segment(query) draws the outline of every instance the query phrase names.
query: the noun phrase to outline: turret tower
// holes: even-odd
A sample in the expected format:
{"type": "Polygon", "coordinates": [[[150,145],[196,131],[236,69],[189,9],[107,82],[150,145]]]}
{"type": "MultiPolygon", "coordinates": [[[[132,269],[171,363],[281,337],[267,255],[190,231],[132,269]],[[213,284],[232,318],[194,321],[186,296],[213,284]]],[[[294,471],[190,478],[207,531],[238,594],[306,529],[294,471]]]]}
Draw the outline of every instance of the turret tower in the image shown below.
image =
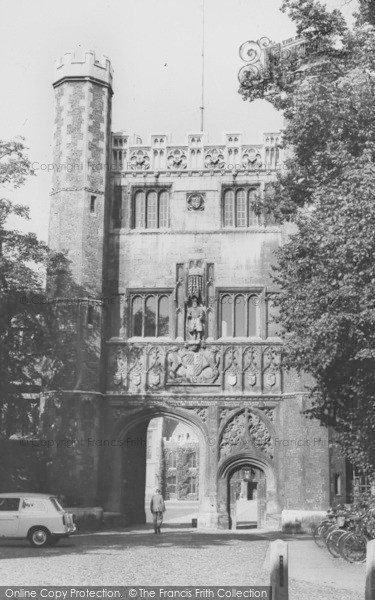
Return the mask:
{"type": "Polygon", "coordinates": [[[104,301],[106,287],[105,264],[108,231],[111,121],[112,71],[109,59],[103,57],[97,58],[91,50],[77,53],[67,53],[56,62],[53,83],[55,94],[55,124],[53,150],[53,180],[52,184],[49,233],[49,244],[52,249],[66,253],[70,263],[70,272],[62,271],[51,284],[51,290],[60,307],[65,306],[64,314],[59,309],[59,320],[61,324],[61,338],[57,341],[68,353],[72,368],[59,391],[52,391],[45,395],[43,405],[44,432],[49,438],[60,435],[55,423],[64,423],[63,436],[72,440],[71,444],[61,449],[58,444],[51,443],[51,465],[48,481],[49,489],[62,493],[69,501],[74,491],[80,488],[80,502],[91,505],[97,501],[99,453],[98,448],[90,446],[89,439],[99,439],[101,427],[104,355],[103,351],[104,301]],[[70,321],[67,328],[64,318],[67,314],[70,321]]]}
{"type": "Polygon", "coordinates": [[[105,57],[97,58],[92,50],[79,53],[67,53],[56,62],[53,84],[55,92],[55,113],[53,189],[51,196],[51,206],[49,236],[49,243],[52,248],[61,251],[68,250],[68,256],[72,263],[72,275],[82,295],[100,296],[103,292],[104,279],[103,274],[103,259],[105,251],[105,233],[108,209],[106,202],[109,178],[109,148],[111,125],[112,71],[109,59],[105,57]]]}

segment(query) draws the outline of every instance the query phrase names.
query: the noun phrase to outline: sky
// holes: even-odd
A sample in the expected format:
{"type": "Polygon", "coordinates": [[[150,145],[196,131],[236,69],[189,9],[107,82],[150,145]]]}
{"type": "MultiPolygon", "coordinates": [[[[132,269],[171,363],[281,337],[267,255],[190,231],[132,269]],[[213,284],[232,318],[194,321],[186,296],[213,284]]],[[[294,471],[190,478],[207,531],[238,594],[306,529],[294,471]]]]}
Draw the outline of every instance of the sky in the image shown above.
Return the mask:
{"type": "MultiPolygon", "coordinates": [[[[54,60],[66,52],[81,47],[107,56],[111,61],[114,71],[114,85],[112,131],[138,132],[146,143],[149,133],[170,133],[174,143],[184,143],[187,132],[198,131],[200,126],[201,84],[202,0],[12,0],[0,0],[0,48],[2,60],[0,66],[2,86],[0,121],[0,136],[4,141],[23,135],[31,162],[52,163],[52,143],[54,108],[52,81],[54,60]]],[[[238,92],[238,72],[243,64],[237,51],[243,42],[266,36],[276,42],[296,35],[294,27],[286,15],[280,12],[281,0],[205,0],[205,128],[210,142],[220,143],[224,132],[229,130],[243,132],[247,142],[259,143],[262,132],[280,129],[283,117],[264,101],[244,102],[238,92]]],[[[15,192],[8,188],[2,195],[29,206],[32,219],[25,225],[19,227],[34,232],[43,240],[47,240],[51,175],[39,169],[24,186],[15,192]]],[[[330,8],[341,8],[348,18],[354,7],[348,0],[326,0],[330,8]]]]}

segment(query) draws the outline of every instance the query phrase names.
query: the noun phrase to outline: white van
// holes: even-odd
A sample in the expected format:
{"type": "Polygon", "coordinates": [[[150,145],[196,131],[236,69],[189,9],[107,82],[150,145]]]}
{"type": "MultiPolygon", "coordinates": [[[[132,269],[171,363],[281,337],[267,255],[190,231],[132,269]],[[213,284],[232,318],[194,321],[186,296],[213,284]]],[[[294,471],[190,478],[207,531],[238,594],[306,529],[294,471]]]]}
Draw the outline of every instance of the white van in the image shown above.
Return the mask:
{"type": "Polygon", "coordinates": [[[33,547],[53,546],[62,538],[67,537],[76,530],[73,520],[73,515],[64,511],[56,496],[46,494],[17,492],[15,493],[0,493],[0,538],[9,538],[28,539],[33,547]]]}

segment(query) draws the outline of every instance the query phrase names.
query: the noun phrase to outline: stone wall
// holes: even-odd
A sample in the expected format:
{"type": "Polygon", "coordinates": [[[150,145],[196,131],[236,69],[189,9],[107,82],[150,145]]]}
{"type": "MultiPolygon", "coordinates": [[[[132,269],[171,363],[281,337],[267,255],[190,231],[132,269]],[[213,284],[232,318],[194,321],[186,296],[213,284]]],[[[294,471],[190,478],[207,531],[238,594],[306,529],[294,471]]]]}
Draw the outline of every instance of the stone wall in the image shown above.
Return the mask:
{"type": "Polygon", "coordinates": [[[303,412],[310,406],[305,396],[296,396],[294,397],[286,397],[280,404],[275,425],[276,432],[275,447],[275,457],[278,482],[280,503],[284,509],[297,509],[310,511],[327,509],[330,501],[329,478],[329,438],[327,429],[319,425],[317,421],[309,419],[303,412]]]}

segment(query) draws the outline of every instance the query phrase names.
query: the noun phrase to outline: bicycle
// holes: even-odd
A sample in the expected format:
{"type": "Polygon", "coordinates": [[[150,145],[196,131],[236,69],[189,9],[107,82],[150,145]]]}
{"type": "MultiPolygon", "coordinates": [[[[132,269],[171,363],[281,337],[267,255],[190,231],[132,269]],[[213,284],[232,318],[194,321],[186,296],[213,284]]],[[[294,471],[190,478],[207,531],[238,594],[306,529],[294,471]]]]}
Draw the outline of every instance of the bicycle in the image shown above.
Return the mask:
{"type": "Polygon", "coordinates": [[[353,518],[354,524],[354,530],[343,537],[340,540],[338,549],[342,557],[349,562],[363,562],[366,560],[367,548],[367,542],[375,537],[375,530],[374,511],[369,511],[371,512],[357,515],[353,518]]]}
{"type": "Polygon", "coordinates": [[[343,540],[353,529],[355,525],[353,519],[348,516],[342,516],[337,519],[338,528],[330,531],[326,538],[326,545],[328,550],[333,557],[338,558],[343,558],[343,557],[340,551],[340,544],[343,540]]]}
{"type": "Polygon", "coordinates": [[[337,521],[338,509],[332,509],[327,512],[327,518],[320,523],[313,529],[312,533],[314,541],[320,549],[326,547],[326,540],[328,535],[339,527],[337,521]]]}

